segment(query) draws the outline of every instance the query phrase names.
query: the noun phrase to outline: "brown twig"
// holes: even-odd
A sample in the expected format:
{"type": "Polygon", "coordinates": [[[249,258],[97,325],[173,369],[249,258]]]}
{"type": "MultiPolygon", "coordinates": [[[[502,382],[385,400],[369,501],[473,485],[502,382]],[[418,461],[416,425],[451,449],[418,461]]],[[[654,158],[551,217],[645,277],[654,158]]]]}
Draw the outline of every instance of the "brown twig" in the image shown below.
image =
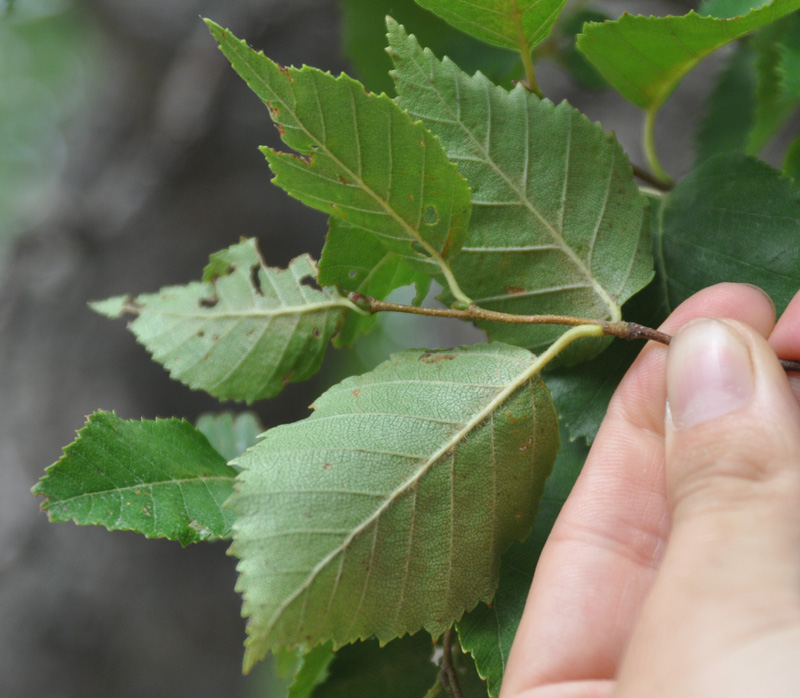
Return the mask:
{"type": "MultiPolygon", "coordinates": [[[[560,315],[517,315],[489,310],[473,305],[465,309],[449,308],[431,308],[405,305],[383,301],[357,294],[350,294],[350,300],[372,313],[390,311],[430,316],[462,319],[472,321],[488,321],[515,324],[548,324],[574,326],[595,325],[602,327],[604,334],[628,340],[640,340],[653,341],[666,345],[670,344],[671,336],[660,331],[635,323],[622,321],[612,322],[594,319],[560,315]]],[[[800,372],[800,360],[778,359],[786,372],[800,372]]]]}
{"type": "Polygon", "coordinates": [[[641,180],[661,191],[668,192],[674,188],[673,184],[665,182],[660,179],[647,170],[634,164],[630,164],[634,175],[641,180]]]}
{"type": "Polygon", "coordinates": [[[442,666],[441,671],[443,683],[450,694],[455,698],[463,698],[458,678],[452,657],[453,635],[453,628],[451,627],[443,634],[443,645],[442,666]]]}

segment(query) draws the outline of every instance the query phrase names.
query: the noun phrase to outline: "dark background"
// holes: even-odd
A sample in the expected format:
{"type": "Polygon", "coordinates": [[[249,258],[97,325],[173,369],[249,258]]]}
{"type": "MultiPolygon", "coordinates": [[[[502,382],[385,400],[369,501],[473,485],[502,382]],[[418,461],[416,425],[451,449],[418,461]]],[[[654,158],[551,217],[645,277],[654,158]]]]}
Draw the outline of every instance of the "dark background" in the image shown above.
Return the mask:
{"type": "MultiPolygon", "coordinates": [[[[101,408],[131,418],[179,415],[193,420],[203,411],[221,409],[212,399],[170,381],[119,322],[112,323],[88,311],[87,301],[127,292],[145,292],[198,278],[209,254],[247,236],[257,236],[269,264],[282,265],[304,250],[318,256],[326,228],[324,218],[291,200],[269,183],[270,172],[256,146],[279,143],[263,106],[229,67],[199,17],[209,16],[283,64],[310,64],[336,73],[347,67],[339,48],[340,7],[336,0],[76,0],[64,5],[92,48],[81,54],[87,76],[80,99],[61,128],[64,134],[60,149],[49,152],[40,176],[53,180],[44,198],[22,217],[0,273],[0,697],[185,696],[193,697],[271,695],[265,672],[245,680],[239,674],[244,633],[233,563],[223,543],[190,547],[97,528],[48,523],[29,490],[91,412],[101,408]]],[[[639,145],[640,113],[611,92],[587,95],[575,89],[559,70],[543,63],[539,71],[541,86],[554,101],[566,98],[617,134],[634,163],[643,164],[639,145]]],[[[709,62],[666,104],[660,122],[664,167],[678,175],[691,164],[692,121],[700,108],[714,61],[709,62]]],[[[292,386],[277,400],[256,406],[265,426],[299,418],[333,374],[329,371],[308,385],[292,386]]],[[[684,13],[685,6],[652,3],[645,11],[684,13]]],[[[0,168],[0,189],[14,185],[14,167],[0,168]]]]}

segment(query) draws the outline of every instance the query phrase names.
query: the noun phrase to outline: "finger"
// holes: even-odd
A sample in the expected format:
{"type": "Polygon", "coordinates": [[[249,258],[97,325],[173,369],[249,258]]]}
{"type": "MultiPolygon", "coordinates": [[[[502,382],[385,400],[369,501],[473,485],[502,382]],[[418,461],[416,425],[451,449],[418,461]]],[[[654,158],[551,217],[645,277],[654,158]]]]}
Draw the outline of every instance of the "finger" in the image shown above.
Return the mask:
{"type": "MultiPolygon", "coordinates": [[[[791,301],[782,315],[768,341],[780,358],[800,360],[800,292],[798,292],[791,301]]],[[[796,399],[800,402],[800,373],[794,371],[788,375],[796,399]]]]}
{"type": "MultiPolygon", "coordinates": [[[[664,381],[666,351],[662,345],[647,345],[619,386],[582,473],[566,503],[543,552],[510,657],[503,685],[503,698],[519,695],[531,689],[566,682],[613,677],[630,627],[660,559],[669,521],[663,481],[663,425],[666,396],[664,381]]],[[[774,325],[774,311],[769,300],[758,290],[746,285],[724,284],[701,291],[676,309],[661,329],[671,334],[691,319],[705,315],[734,317],[751,324],[767,335],[774,325]]]]}
{"type": "Polygon", "coordinates": [[[668,354],[667,382],[670,411],[666,432],[666,484],[672,519],[672,530],[663,563],[637,623],[620,677],[621,695],[668,695],[658,687],[670,685],[669,695],[792,695],[776,692],[786,673],[769,670],[782,654],[763,647],[775,631],[783,636],[789,627],[800,641],[800,412],[784,372],[767,342],[750,328],[735,322],[702,320],[685,327],[674,339],[668,354]],[[746,687],[747,676],[735,664],[756,665],[760,684],[746,687]]]}

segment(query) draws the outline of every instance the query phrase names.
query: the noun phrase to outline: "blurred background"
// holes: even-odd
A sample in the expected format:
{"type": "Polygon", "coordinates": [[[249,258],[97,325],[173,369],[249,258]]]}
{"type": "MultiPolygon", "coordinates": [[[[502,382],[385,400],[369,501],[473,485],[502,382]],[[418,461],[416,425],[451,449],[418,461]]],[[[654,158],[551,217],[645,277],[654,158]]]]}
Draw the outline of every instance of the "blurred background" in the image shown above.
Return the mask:
{"type": "MultiPolygon", "coordinates": [[[[210,254],[250,235],[258,237],[267,262],[280,267],[305,250],[318,257],[326,231],[325,218],[294,201],[270,184],[270,172],[256,146],[280,143],[263,106],[232,71],[199,18],[209,16],[282,64],[303,64],[361,75],[372,90],[391,90],[383,47],[383,18],[388,10],[438,53],[448,53],[467,70],[481,69],[508,83],[515,75],[514,55],[481,49],[445,30],[409,0],[17,0],[0,4],[0,155],[0,689],[2,697],[281,696],[281,687],[266,665],[246,679],[240,673],[244,627],[234,586],[236,571],[223,543],[191,546],[69,524],[49,524],[29,490],[95,409],[113,410],[123,418],[182,416],[195,420],[202,412],[243,408],[219,403],[172,381],[124,328],[90,313],[86,302],[128,292],[148,292],[197,279],[210,254]]],[[[639,144],[641,114],[610,90],[605,91],[574,55],[552,51],[538,62],[537,74],[544,93],[554,101],[567,100],[616,133],[633,163],[644,165],[639,144]]],[[[310,383],[289,386],[279,399],[254,406],[265,426],[302,418],[313,398],[346,373],[370,367],[410,336],[407,317],[384,321],[380,331],[347,357],[331,350],[323,372],[310,383]]],[[[663,165],[678,177],[689,168],[695,120],[720,61],[711,59],[687,79],[663,109],[659,124],[663,165]]],[[[614,18],[625,9],[656,14],[683,14],[690,5],[660,2],[634,3],[606,2],[601,5],[614,18]]],[[[448,326],[423,324],[414,344],[456,344],[473,334],[448,326]]],[[[580,27],[562,29],[565,40],[580,27]]]]}

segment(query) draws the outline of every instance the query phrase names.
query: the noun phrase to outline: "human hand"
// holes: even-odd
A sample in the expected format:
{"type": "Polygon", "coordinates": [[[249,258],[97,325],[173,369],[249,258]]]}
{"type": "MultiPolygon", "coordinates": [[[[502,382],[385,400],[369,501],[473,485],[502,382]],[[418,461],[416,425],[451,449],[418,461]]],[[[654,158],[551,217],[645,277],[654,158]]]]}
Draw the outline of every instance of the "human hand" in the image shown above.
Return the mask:
{"type": "Polygon", "coordinates": [[[800,691],[800,375],[786,376],[775,357],[800,358],[800,292],[776,324],[772,304],[757,288],[725,283],[700,292],[679,306],[661,329],[676,334],[670,349],[648,344],[619,385],[582,472],[544,548],[504,676],[501,698],[714,697],[790,697],[800,691]],[[688,322],[699,317],[725,317],[722,321],[688,322]],[[668,395],[671,415],[665,415],[668,395]]]}

